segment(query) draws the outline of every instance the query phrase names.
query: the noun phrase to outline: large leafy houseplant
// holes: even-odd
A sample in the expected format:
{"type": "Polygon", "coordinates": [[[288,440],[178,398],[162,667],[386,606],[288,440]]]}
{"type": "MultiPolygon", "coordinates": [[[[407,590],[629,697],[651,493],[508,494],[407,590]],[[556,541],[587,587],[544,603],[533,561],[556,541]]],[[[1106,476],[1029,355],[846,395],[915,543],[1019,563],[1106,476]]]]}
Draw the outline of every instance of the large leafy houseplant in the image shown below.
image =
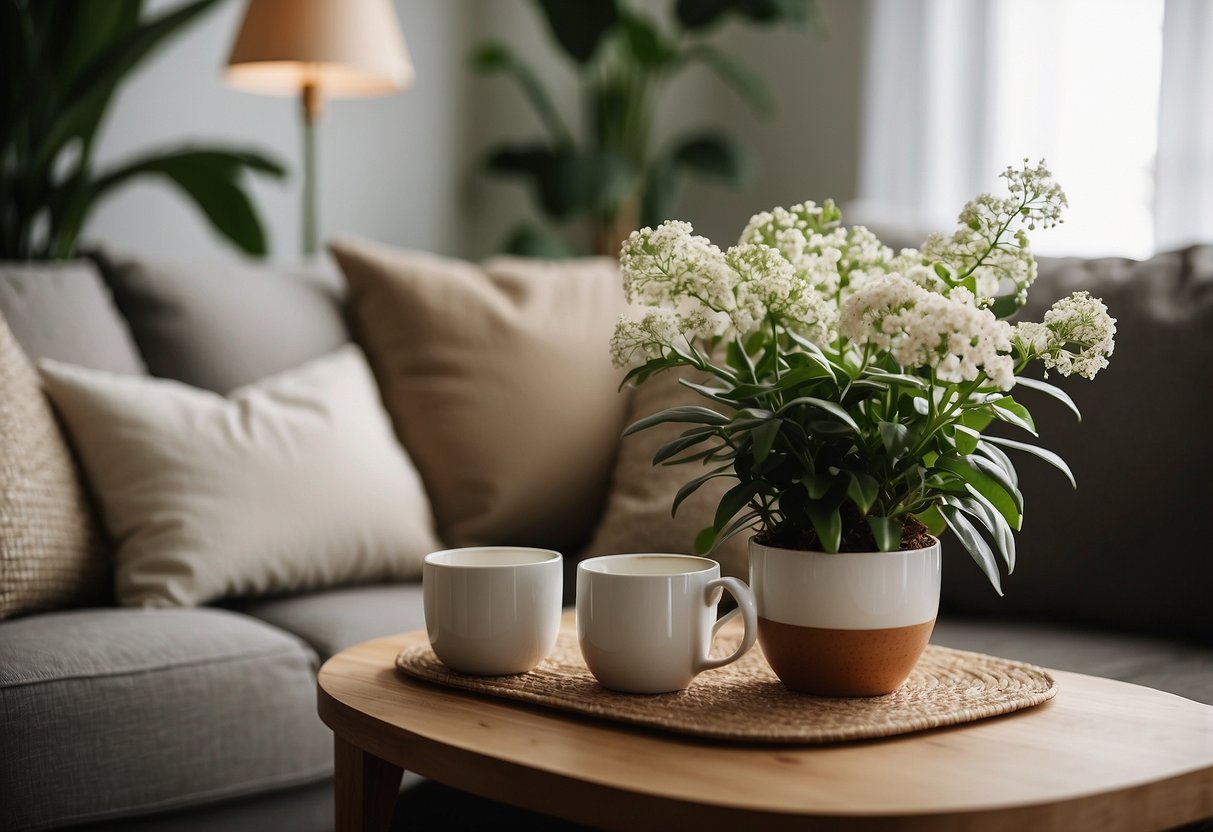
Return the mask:
{"type": "MultiPolygon", "coordinates": [[[[675,138],[662,148],[652,148],[653,126],[660,113],[657,104],[660,90],[688,66],[704,65],[735,90],[757,113],[772,112],[771,96],[764,82],[741,62],[712,44],[704,35],[723,20],[734,15],[756,24],[807,26],[814,16],[810,0],[679,0],[672,4],[674,19],[664,26],[642,13],[643,6],[618,0],[536,0],[556,42],[576,68],[583,123],[578,131],[562,116],[541,80],[519,56],[502,42],[485,42],[473,52],[473,65],[485,74],[505,74],[517,82],[544,127],[543,137],[521,143],[505,143],[490,150],[485,161],[490,172],[523,178],[531,184],[541,210],[553,224],[565,225],[576,219],[588,224],[593,251],[614,256],[622,239],[640,223],[652,225],[669,218],[682,176],[690,174],[736,185],[745,182],[752,169],[752,160],[739,143],[719,131],[694,131],[675,138]]],[[[576,253],[581,248],[557,231],[524,226],[514,230],[506,249],[518,255],[556,256],[576,253]]]]}
{"type": "Polygon", "coordinates": [[[123,80],[163,43],[217,4],[218,0],[195,0],[154,18],[143,19],[143,0],[0,0],[0,61],[4,75],[0,87],[0,259],[60,259],[74,256],[79,235],[91,210],[106,196],[137,177],[162,177],[177,186],[202,211],[215,230],[247,254],[265,254],[265,232],[241,180],[247,170],[280,178],[286,172],[278,162],[259,152],[206,146],[187,146],[155,151],[102,171],[94,170],[93,150],[110,101],[123,80]]]}
{"type": "Polygon", "coordinates": [[[1115,324],[1102,302],[1081,291],[1056,303],[1039,322],[1008,323],[1005,319],[1022,306],[1037,271],[1025,231],[1058,223],[1066,197],[1043,164],[1031,166],[1003,172],[1010,193],[1001,199],[985,193],[964,207],[955,234],[931,236],[919,250],[891,251],[864,227],[844,227],[834,203],[807,203],[754,216],[735,246],[723,252],[679,221],[634,233],[622,248],[621,265],[628,296],[646,309],[639,318],[621,318],[612,341],[613,358],[637,384],[657,373],[681,368],[712,379],[707,385],[678,379],[706,399],[705,406],[678,406],[637,421],[628,433],[669,422],[690,426],[655,455],[654,464],[705,463],[709,469],[680,488],[672,510],[703,484],[719,476],[737,479],[694,544],[703,553],[731,535],[750,528],[766,546],[827,551],[895,551],[949,527],[1001,594],[998,555],[1012,571],[1024,503],[1008,451],[1033,454],[1074,479],[1061,457],[1036,444],[986,432],[996,421],[1035,436],[1031,413],[1012,393],[1015,387],[1052,396],[1078,412],[1062,389],[1022,373],[1033,361],[1062,374],[1093,378],[1112,352],[1115,324]]]}

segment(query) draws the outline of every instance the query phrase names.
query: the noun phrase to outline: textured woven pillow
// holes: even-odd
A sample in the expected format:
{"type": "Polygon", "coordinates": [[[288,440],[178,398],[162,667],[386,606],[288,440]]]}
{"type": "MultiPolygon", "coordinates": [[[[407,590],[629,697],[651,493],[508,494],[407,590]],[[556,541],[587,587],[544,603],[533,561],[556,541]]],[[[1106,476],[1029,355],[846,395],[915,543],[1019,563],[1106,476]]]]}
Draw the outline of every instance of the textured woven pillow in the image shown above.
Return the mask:
{"type": "Polygon", "coordinates": [[[102,597],[108,580],[106,553],[74,461],[39,385],[38,375],[18,345],[4,320],[0,317],[0,619],[27,612],[72,606],[102,597]]]}
{"type": "Polygon", "coordinates": [[[363,354],[352,344],[331,354],[234,392],[227,398],[174,381],[118,375],[52,362],[41,362],[45,386],[74,440],[110,536],[116,543],[115,586],[120,603],[145,606],[194,605],[225,597],[260,595],[353,583],[418,577],[423,555],[441,546],[433,536],[430,509],[415,469],[395,439],[363,354]]]}
{"type": "Polygon", "coordinates": [[[610,364],[608,344],[615,320],[626,306],[616,263],[606,258],[551,262],[499,257],[481,265],[347,239],[330,247],[347,279],[354,335],[367,351],[398,434],[419,468],[433,505],[441,538],[451,545],[510,544],[546,546],[568,552],[585,543],[600,513],[626,413],[626,398],[618,395],[619,372],[610,364]]]}
{"type": "MultiPolygon", "coordinates": [[[[671,517],[671,504],[681,485],[710,470],[697,463],[652,466],[652,458],[663,445],[677,438],[686,425],[660,425],[623,438],[614,468],[609,496],[603,517],[584,553],[586,557],[616,553],[639,552],[693,553],[694,538],[702,528],[712,524],[719,499],[738,481],[727,476],[710,480],[681,504],[675,517],[671,517]]],[[[670,371],[653,377],[631,391],[628,424],[670,407],[705,404],[704,398],[677,382],[677,371],[670,371]]],[[[748,580],[748,531],[733,536],[710,555],[720,562],[723,574],[748,580]]]]}

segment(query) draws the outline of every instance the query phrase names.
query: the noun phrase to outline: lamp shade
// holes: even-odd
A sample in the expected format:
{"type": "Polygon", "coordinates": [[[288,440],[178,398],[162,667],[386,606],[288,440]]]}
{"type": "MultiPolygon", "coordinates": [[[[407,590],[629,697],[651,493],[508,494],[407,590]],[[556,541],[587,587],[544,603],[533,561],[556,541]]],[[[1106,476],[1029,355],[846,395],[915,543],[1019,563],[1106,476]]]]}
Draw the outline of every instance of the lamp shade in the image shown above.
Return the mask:
{"type": "Polygon", "coordinates": [[[233,86],[253,92],[297,95],[306,85],[318,88],[326,97],[354,97],[387,94],[405,89],[413,82],[414,70],[391,0],[250,0],[229,58],[226,79],[233,86]]]}

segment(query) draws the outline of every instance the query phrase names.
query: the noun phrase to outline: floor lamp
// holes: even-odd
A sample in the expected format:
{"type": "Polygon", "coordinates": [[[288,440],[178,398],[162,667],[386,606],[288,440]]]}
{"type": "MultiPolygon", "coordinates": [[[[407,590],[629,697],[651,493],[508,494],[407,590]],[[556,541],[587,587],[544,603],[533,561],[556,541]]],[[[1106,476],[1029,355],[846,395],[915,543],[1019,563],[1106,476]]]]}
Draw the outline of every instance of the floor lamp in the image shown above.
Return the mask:
{"type": "Polygon", "coordinates": [[[251,92],[298,95],[302,104],[304,173],[302,223],[303,253],[314,254],[318,248],[315,157],[315,127],[327,98],[376,96],[398,92],[412,85],[414,70],[390,0],[249,0],[227,64],[226,81],[233,86],[251,92]]]}

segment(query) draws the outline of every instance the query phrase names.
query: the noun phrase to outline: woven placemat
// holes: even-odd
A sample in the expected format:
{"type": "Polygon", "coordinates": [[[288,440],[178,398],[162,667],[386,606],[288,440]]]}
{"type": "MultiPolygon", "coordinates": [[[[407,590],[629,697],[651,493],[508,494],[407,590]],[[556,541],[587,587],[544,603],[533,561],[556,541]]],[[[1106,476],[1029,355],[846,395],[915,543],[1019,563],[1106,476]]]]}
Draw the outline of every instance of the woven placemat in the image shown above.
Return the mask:
{"type": "MultiPolygon", "coordinates": [[[[973,721],[1030,707],[1051,699],[1057,691],[1053,677],[1038,667],[982,654],[929,645],[908,680],[890,695],[866,698],[824,698],[790,692],[775,676],[758,646],[729,666],[701,673],[688,690],[658,695],[623,694],[604,689],[586,668],[574,633],[563,631],[552,654],[531,672],[512,676],[484,677],[464,675],[447,669],[424,642],[400,652],[395,663],[401,672],[433,683],[622,722],[710,739],[746,742],[811,744],[878,738],[973,721]]],[[[725,655],[735,649],[741,638],[723,628],[713,653],[725,655]]]]}

